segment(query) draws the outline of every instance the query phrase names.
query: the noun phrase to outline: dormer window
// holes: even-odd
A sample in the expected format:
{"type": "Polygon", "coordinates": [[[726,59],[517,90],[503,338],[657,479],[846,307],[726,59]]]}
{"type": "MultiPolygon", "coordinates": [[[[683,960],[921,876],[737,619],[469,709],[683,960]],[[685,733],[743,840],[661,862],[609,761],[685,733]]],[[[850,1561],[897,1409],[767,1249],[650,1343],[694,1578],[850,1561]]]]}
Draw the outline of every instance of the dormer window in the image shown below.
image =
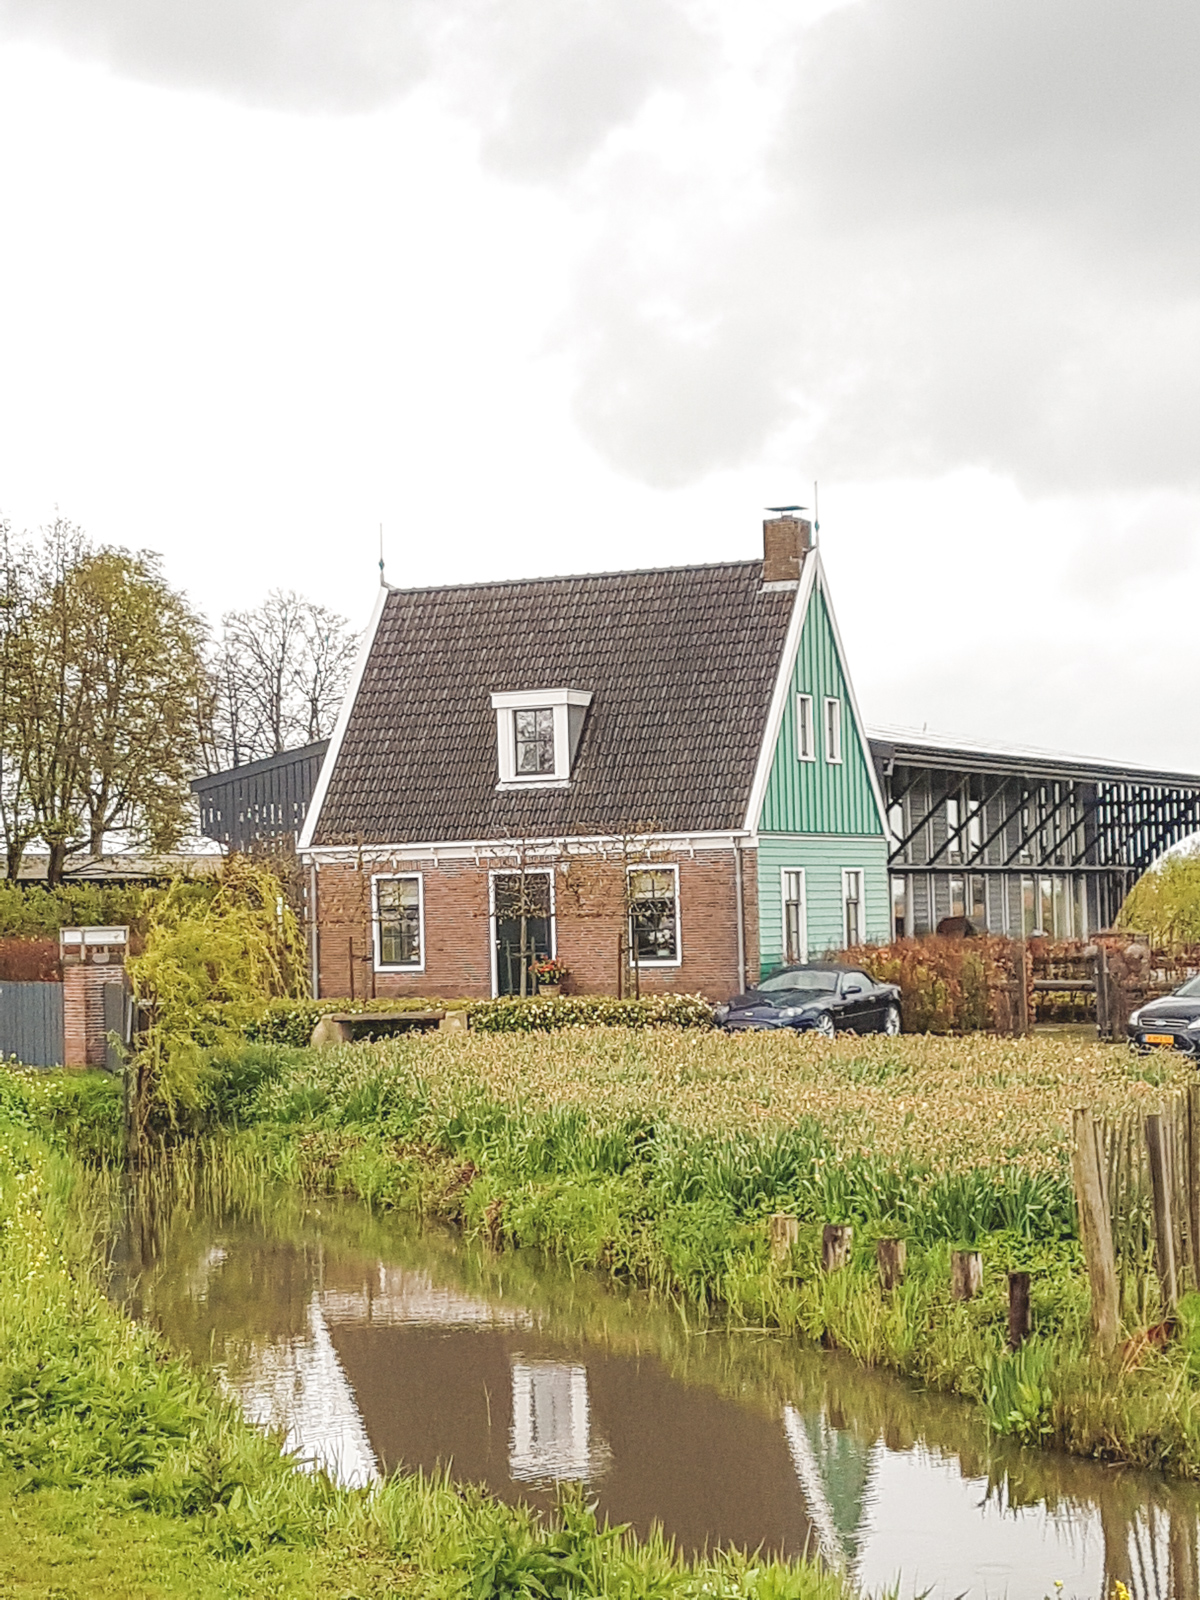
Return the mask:
{"type": "Polygon", "coordinates": [[[496,715],[499,789],[568,786],[592,691],[558,688],[545,690],[495,693],[490,698],[496,715]]]}
{"type": "Polygon", "coordinates": [[[551,776],[555,774],[554,713],[552,707],[513,711],[515,742],[515,773],[517,778],[551,776]]]}

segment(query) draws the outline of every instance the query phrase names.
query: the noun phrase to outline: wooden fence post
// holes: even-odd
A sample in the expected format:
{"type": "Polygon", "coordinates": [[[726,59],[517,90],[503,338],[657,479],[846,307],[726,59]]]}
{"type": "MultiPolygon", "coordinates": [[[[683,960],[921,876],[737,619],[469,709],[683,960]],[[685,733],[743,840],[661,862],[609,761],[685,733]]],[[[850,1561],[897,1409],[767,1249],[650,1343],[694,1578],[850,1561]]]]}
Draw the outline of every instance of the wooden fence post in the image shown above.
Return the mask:
{"type": "Polygon", "coordinates": [[[1107,952],[1103,945],[1098,945],[1096,954],[1094,978],[1096,997],[1096,1017],[1098,1037],[1102,1040],[1109,1040],[1112,1036],[1112,1027],[1107,952]]]}
{"type": "Polygon", "coordinates": [[[1008,1340],[1011,1349],[1018,1350],[1028,1337],[1031,1329],[1030,1294],[1030,1274],[1026,1271],[1015,1271],[1008,1274],[1008,1340]]]}
{"type": "Polygon", "coordinates": [[[953,1299],[961,1301],[972,1299],[979,1293],[982,1281],[982,1260],[981,1253],[977,1251],[956,1251],[951,1254],[951,1293],[953,1299]]]}
{"type": "Polygon", "coordinates": [[[1023,938],[1016,941],[1014,966],[1016,978],[1016,1027],[1015,1031],[1022,1037],[1030,1032],[1028,950],[1027,941],[1023,938]]]}
{"type": "Polygon", "coordinates": [[[1110,1354],[1116,1344],[1118,1329],[1118,1300],[1116,1268],[1109,1211],[1094,1122],[1090,1109],[1078,1107],[1073,1114],[1073,1172],[1080,1232],[1089,1277],[1093,1330],[1102,1352],[1110,1354]]]}
{"type": "Polygon", "coordinates": [[[890,1292],[903,1282],[906,1266],[906,1240],[898,1238],[882,1238],[877,1241],[876,1249],[877,1263],[882,1288],[886,1292],[890,1292]]]}
{"type": "Polygon", "coordinates": [[[1161,1113],[1152,1113],[1145,1118],[1145,1132],[1154,1211],[1156,1265],[1163,1297],[1168,1311],[1173,1314],[1177,1306],[1178,1290],[1173,1230],[1171,1169],[1161,1113]]]}
{"type": "Polygon", "coordinates": [[[798,1240],[799,1228],[798,1218],[785,1213],[773,1213],[769,1220],[769,1239],[772,1258],[778,1261],[786,1260],[798,1240]]]}
{"type": "Polygon", "coordinates": [[[1200,1084],[1192,1084],[1187,1091],[1186,1140],[1186,1171],[1184,1175],[1189,1259],[1191,1270],[1191,1288],[1200,1290],[1200,1084]]]}
{"type": "Polygon", "coordinates": [[[822,1244],[822,1263],[824,1271],[831,1272],[844,1267],[848,1261],[853,1235],[853,1226],[846,1225],[826,1224],[823,1229],[822,1244]]]}

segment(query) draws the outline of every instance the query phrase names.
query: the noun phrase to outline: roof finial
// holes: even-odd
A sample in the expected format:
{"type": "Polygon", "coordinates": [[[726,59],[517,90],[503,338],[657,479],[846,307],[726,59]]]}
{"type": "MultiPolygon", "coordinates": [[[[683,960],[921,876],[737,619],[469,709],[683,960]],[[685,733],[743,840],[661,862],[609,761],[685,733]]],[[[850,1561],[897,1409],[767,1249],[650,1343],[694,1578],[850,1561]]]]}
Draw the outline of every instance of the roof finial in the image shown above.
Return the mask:
{"type": "Polygon", "coordinates": [[[379,528],[379,559],[378,563],[381,587],[387,587],[385,576],[384,554],[383,543],[383,525],[380,521],[379,528]]]}
{"type": "Polygon", "coordinates": [[[819,508],[818,485],[817,480],[814,480],[813,491],[813,545],[817,546],[820,526],[819,519],[819,508]]]}

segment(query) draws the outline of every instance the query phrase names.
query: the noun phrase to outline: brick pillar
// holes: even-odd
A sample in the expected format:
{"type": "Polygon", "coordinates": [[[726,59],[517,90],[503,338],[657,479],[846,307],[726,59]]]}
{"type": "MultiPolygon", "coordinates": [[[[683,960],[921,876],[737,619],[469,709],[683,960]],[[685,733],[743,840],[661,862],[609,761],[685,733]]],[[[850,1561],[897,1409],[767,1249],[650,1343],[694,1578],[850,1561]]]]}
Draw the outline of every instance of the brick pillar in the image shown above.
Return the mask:
{"type": "Polygon", "coordinates": [[[123,965],[71,964],[63,968],[64,1065],[80,1069],[104,1067],[106,1059],[106,1033],[104,1019],[104,989],[108,984],[124,982],[123,965]]]}

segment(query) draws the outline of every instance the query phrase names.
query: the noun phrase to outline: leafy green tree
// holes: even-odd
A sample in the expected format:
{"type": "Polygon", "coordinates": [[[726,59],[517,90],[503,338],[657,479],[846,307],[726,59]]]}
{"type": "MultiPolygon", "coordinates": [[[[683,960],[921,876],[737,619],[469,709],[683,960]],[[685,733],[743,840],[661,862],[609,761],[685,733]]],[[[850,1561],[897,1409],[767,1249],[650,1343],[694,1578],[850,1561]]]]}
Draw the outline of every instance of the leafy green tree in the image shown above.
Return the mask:
{"type": "Polygon", "coordinates": [[[304,934],[275,874],[261,863],[235,856],[226,861],[217,893],[198,896],[192,883],[180,879],[148,910],[142,953],[126,963],[134,992],[146,1020],[132,1072],[131,1119],[136,1151],[144,1147],[147,1125],[156,1108],[174,1119],[181,1110],[194,1109],[202,1099],[207,1051],[235,1043],[247,1025],[264,1017],[273,998],[303,998],[308,993],[304,934]]]}
{"type": "Polygon", "coordinates": [[[1188,851],[1168,854],[1144,875],[1134,886],[1124,903],[1118,919],[1120,927],[1143,934],[1157,944],[1200,944],[1200,846],[1193,845],[1188,851]]]}
{"type": "Polygon", "coordinates": [[[4,603],[0,625],[0,748],[4,754],[0,796],[10,876],[14,877],[28,843],[40,838],[49,850],[48,882],[58,884],[70,855],[85,849],[100,856],[107,835],[118,831],[132,845],[158,851],[171,849],[188,830],[190,776],[196,769],[211,694],[204,658],[206,626],[162,576],[158,556],[107,547],[93,551],[79,529],[60,518],[37,540],[5,538],[3,550],[4,603]]]}

